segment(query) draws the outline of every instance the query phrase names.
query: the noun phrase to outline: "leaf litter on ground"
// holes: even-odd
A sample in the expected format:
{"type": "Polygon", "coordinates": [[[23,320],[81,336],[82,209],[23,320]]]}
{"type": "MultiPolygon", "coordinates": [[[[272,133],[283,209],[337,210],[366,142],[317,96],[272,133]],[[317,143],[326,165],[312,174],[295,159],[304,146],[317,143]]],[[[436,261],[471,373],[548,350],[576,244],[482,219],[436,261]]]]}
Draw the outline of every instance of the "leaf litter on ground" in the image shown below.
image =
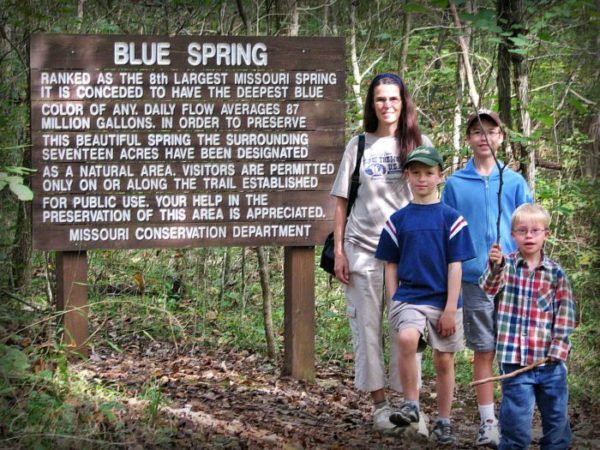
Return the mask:
{"type": "MultiPolygon", "coordinates": [[[[135,435],[126,437],[129,442],[136,439],[145,448],[170,448],[174,445],[183,448],[363,449],[367,448],[394,449],[435,448],[430,442],[414,440],[411,436],[386,436],[372,432],[372,408],[369,396],[354,389],[351,370],[337,365],[317,366],[315,383],[309,383],[281,375],[281,369],[262,357],[244,351],[205,349],[196,347],[193,351],[183,351],[165,343],[150,342],[145,345],[122,346],[120,353],[109,347],[95,349],[96,358],[75,365],[72,369],[82,371],[87,378],[119,390],[128,398],[125,411],[121,412],[121,419],[129,422],[126,428],[135,435]],[[139,394],[148,390],[148,385],[160,391],[161,395],[155,427],[161,430],[162,441],[157,442],[148,432],[140,419],[138,433],[135,424],[150,403],[139,394]]],[[[478,415],[474,392],[469,387],[457,385],[453,414],[459,449],[472,449],[478,425],[478,415]]],[[[588,410],[573,410],[571,416],[574,433],[574,449],[595,448],[600,439],[600,419],[597,406],[588,410]]],[[[424,379],[421,397],[422,408],[432,422],[436,415],[435,380],[424,379]]],[[[539,448],[537,441],[541,432],[538,414],[534,423],[536,439],[531,448],[539,448]]],[[[390,394],[392,406],[399,405],[401,398],[398,394],[390,394]]]]}

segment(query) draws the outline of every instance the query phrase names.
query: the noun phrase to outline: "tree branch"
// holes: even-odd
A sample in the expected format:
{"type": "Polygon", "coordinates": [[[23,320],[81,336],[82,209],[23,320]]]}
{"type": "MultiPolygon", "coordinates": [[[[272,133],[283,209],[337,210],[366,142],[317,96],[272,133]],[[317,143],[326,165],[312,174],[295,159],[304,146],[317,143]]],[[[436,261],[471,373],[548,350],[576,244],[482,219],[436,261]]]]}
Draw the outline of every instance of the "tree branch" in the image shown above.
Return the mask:
{"type": "Polygon", "coordinates": [[[498,381],[510,378],[515,377],[515,376],[533,369],[549,361],[551,358],[547,357],[539,360],[531,364],[508,374],[481,379],[470,383],[470,387],[473,387],[495,381],[498,381]]]}

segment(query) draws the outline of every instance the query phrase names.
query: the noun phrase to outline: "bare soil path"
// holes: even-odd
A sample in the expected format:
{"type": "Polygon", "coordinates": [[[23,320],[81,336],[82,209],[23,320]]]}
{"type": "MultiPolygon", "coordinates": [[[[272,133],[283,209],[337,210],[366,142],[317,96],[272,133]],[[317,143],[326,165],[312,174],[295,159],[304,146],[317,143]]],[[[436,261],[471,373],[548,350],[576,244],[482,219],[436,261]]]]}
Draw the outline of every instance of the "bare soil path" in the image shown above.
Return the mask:
{"type": "MultiPolygon", "coordinates": [[[[216,352],[198,348],[180,352],[163,343],[153,343],[143,347],[132,344],[119,353],[107,348],[96,350],[89,361],[79,363],[73,368],[104,387],[109,387],[130,398],[126,408],[118,413],[125,426],[121,431],[124,447],[138,449],[156,448],[289,449],[405,449],[435,448],[426,442],[415,440],[413,436],[384,436],[371,432],[371,407],[368,396],[356,392],[352,386],[352,373],[335,366],[318,367],[316,383],[307,383],[280,376],[280,368],[259,357],[243,352],[216,352]],[[132,400],[142,394],[146,397],[144,401],[132,400]],[[150,427],[147,418],[152,418],[150,427]]],[[[453,415],[459,443],[457,448],[471,449],[476,431],[478,417],[473,391],[459,385],[453,415]]],[[[600,448],[600,421],[597,404],[595,408],[572,408],[571,417],[574,434],[574,449],[600,448]]],[[[433,381],[425,380],[422,396],[422,406],[428,417],[435,418],[435,387],[433,381]]],[[[398,405],[400,398],[393,395],[392,402],[398,405]]],[[[535,426],[539,434],[539,419],[535,426]]]]}

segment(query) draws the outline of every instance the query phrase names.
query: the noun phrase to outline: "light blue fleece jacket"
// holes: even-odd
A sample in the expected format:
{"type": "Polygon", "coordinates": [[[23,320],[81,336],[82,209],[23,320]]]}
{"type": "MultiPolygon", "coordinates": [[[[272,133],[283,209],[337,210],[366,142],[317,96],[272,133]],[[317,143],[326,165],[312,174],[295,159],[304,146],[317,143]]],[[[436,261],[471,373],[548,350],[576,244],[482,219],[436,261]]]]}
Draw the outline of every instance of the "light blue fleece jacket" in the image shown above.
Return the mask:
{"type": "MultiPolygon", "coordinates": [[[[500,182],[499,171],[496,166],[489,177],[482,177],[477,171],[472,158],[463,169],[459,170],[449,177],[442,193],[442,202],[454,208],[466,219],[477,257],[463,263],[463,281],[475,284],[479,284],[479,278],[485,270],[490,249],[497,239],[496,225],[498,214],[498,193],[500,182]]],[[[516,250],[516,245],[511,236],[511,216],[515,209],[523,203],[532,203],[533,199],[527,183],[522,176],[507,167],[503,171],[503,181],[501,201],[500,242],[504,254],[508,254],[516,250]]]]}

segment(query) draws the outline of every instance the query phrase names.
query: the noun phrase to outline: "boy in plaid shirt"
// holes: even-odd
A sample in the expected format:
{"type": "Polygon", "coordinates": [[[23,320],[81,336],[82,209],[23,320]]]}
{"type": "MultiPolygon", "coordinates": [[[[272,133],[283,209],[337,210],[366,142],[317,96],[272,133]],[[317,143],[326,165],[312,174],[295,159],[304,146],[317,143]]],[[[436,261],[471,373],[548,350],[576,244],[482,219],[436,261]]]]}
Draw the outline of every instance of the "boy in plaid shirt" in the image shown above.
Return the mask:
{"type": "Polygon", "coordinates": [[[523,204],[512,215],[512,235],[518,247],[517,251],[504,258],[500,245],[494,245],[489,254],[489,264],[480,281],[481,288],[490,295],[495,295],[504,288],[498,307],[496,355],[502,374],[507,374],[540,360],[548,358],[546,363],[502,382],[503,395],[499,415],[501,434],[499,449],[527,449],[532,439],[531,424],[535,403],[540,409],[543,427],[543,436],[540,442],[541,450],[567,449],[571,441],[571,433],[568,416],[568,394],[566,362],[570,347],[569,337],[575,326],[575,304],[566,274],[562,268],[543,253],[543,245],[549,234],[550,216],[544,208],[535,204],[523,204]]]}

